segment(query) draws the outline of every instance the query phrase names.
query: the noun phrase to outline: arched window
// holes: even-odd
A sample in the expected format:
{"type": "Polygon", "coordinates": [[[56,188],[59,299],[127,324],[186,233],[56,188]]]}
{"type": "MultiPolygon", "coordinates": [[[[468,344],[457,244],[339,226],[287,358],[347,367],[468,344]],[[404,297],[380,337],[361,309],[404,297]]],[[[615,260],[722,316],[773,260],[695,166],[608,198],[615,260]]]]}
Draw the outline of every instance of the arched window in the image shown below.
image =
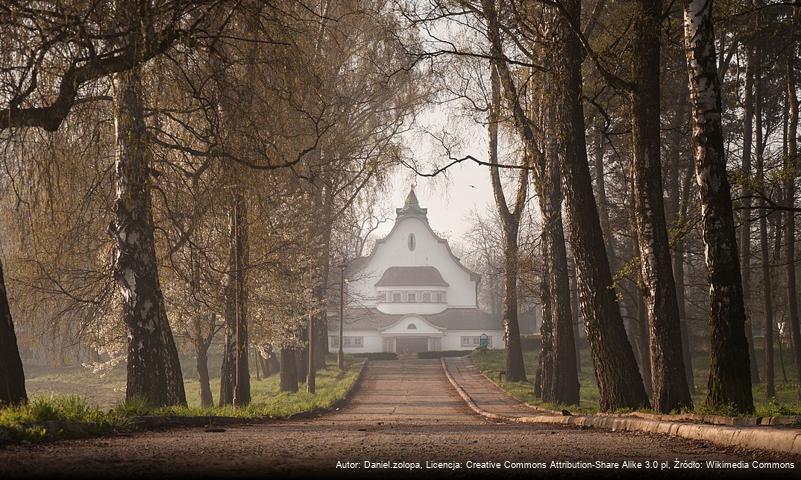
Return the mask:
{"type": "Polygon", "coordinates": [[[407,327],[408,330],[415,330],[417,329],[416,324],[412,323],[410,323],[407,327]]]}
{"type": "Polygon", "coordinates": [[[416,241],[414,233],[410,233],[408,239],[408,247],[410,251],[414,250],[416,246],[416,241]]]}

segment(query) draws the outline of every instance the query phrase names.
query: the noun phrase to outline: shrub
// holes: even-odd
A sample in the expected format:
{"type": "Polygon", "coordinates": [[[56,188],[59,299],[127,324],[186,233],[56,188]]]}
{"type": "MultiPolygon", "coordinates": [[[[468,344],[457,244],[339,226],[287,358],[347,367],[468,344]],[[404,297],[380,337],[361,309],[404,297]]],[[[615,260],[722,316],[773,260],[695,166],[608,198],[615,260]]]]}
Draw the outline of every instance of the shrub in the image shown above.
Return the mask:
{"type": "Polygon", "coordinates": [[[371,353],[360,353],[354,354],[355,357],[366,358],[372,360],[395,360],[398,358],[396,353],[390,352],[375,352],[371,353]]]}
{"type": "Polygon", "coordinates": [[[472,352],[468,350],[458,350],[454,351],[435,351],[419,352],[417,355],[418,358],[423,359],[435,359],[445,357],[457,357],[469,355],[472,352]]]}

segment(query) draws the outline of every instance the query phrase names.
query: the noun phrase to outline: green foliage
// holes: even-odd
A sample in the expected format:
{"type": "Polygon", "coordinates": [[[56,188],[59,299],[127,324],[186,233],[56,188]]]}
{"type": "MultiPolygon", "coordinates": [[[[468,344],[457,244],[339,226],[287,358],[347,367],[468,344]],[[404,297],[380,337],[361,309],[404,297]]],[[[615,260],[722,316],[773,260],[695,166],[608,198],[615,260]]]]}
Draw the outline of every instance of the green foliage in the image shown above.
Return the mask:
{"type": "MultiPolygon", "coordinates": [[[[200,417],[217,416],[240,418],[284,418],[294,415],[322,410],[332,407],[338,400],[342,399],[357,379],[364,360],[357,359],[346,362],[347,369],[341,373],[334,362],[328,362],[328,367],[317,372],[316,394],[307,393],[303,385],[297,393],[280,392],[278,375],[259,380],[252,380],[251,385],[253,402],[243,408],[228,407],[199,408],[199,385],[195,379],[185,382],[190,405],[186,407],[180,406],[153,408],[140,398],[122,402],[107,410],[103,410],[77,395],[36,395],[27,403],[19,406],[0,408],[0,439],[4,431],[12,439],[18,441],[38,442],[55,439],[78,438],[108,434],[118,431],[126,431],[134,428],[133,418],[146,415],[200,417]]],[[[219,378],[214,380],[219,390],[219,378]]]]}
{"type": "MultiPolygon", "coordinates": [[[[557,405],[541,402],[533,393],[533,382],[509,382],[498,377],[500,372],[505,370],[505,353],[501,350],[474,351],[471,355],[472,360],[484,374],[515,398],[532,405],[555,410],[566,409],[574,413],[598,413],[599,394],[594,375],[589,351],[584,347],[581,351],[582,367],[579,376],[581,398],[579,406],[569,406],[557,405]]],[[[776,384],[776,396],[770,400],[766,399],[764,384],[754,385],[754,397],[757,416],[794,415],[801,415],[801,405],[796,399],[796,385],[787,383],[776,384]]],[[[693,354],[693,362],[695,382],[699,389],[693,393],[694,409],[690,411],[673,413],[690,413],[703,415],[739,416],[732,407],[711,408],[705,404],[706,392],[704,388],[709,370],[709,355],[701,351],[693,354]]],[[[528,378],[533,381],[537,366],[538,352],[524,352],[524,361],[528,378]]],[[[792,365],[788,363],[788,375],[793,374],[792,365]]],[[[760,360],[764,355],[757,349],[757,356],[760,360]]],[[[644,413],[655,413],[651,410],[638,410],[644,413]]],[[[629,410],[614,413],[630,413],[629,410]]]]}
{"type": "Polygon", "coordinates": [[[728,416],[732,417],[740,415],[736,407],[732,405],[727,405],[713,406],[704,402],[696,405],[692,413],[700,415],[705,415],[728,416]]]}
{"type": "Polygon", "coordinates": [[[580,405],[562,405],[542,402],[533,394],[533,381],[536,371],[539,351],[523,351],[528,382],[512,382],[500,377],[500,372],[505,371],[505,354],[503,350],[483,350],[477,349],[470,355],[474,362],[484,374],[515,398],[528,404],[544,408],[556,410],[566,409],[574,413],[590,413],[596,411],[599,403],[599,396],[587,350],[582,352],[582,369],[579,378],[581,393],[580,405]]]}
{"type": "Polygon", "coordinates": [[[41,441],[47,439],[73,438],[110,433],[130,426],[130,419],[116,411],[104,412],[81,397],[74,395],[48,395],[34,397],[27,403],[19,406],[0,409],[0,429],[7,431],[12,438],[23,441],[41,441]]]}

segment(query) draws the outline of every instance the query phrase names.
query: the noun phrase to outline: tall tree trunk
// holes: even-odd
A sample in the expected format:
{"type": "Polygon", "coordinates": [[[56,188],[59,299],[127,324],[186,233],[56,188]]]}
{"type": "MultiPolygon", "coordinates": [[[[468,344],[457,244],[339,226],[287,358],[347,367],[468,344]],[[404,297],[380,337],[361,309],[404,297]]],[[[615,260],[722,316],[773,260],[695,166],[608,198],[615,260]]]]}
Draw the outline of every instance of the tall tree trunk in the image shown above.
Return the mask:
{"type": "Polygon", "coordinates": [[[595,118],[594,133],[595,139],[593,147],[593,154],[594,160],[593,164],[595,176],[595,194],[598,207],[600,223],[611,272],[615,273],[618,268],[617,255],[613,232],[612,233],[606,190],[606,183],[604,167],[605,161],[605,141],[603,120],[599,114],[595,118]]]}
{"type": "Polygon", "coordinates": [[[178,353],[166,315],[158,272],[150,198],[150,170],[151,152],[148,144],[144,113],[140,72],[138,67],[127,72],[116,74],[113,81],[114,91],[116,146],[115,176],[116,182],[115,219],[108,229],[116,244],[113,272],[122,294],[122,314],[128,335],[127,382],[126,399],[140,398],[153,406],[187,404],[178,353]]]}
{"type": "Polygon", "coordinates": [[[716,60],[712,10],[712,0],[684,0],[684,24],[685,44],[688,66],[697,180],[699,185],[705,253],[710,291],[710,367],[707,403],[712,407],[732,406],[737,412],[750,413],[754,410],[751,386],[748,348],[745,332],[745,318],[739,260],[736,242],[730,187],[726,172],[726,163],[721,120],[721,95],[716,60]]]}
{"type": "Polygon", "coordinates": [[[572,253],[571,252],[570,262],[571,280],[570,289],[571,311],[574,318],[574,331],[576,363],[576,370],[578,374],[581,374],[581,334],[582,326],[579,308],[575,262],[572,257],[572,253]]]}
{"type": "Polygon", "coordinates": [[[560,162],[571,225],[571,240],[578,273],[582,315],[585,319],[600,396],[600,408],[604,411],[622,408],[641,408],[649,404],[631,347],[628,341],[616,298],[593,191],[586,151],[583,107],[581,102],[582,82],[581,65],[583,57],[581,46],[570,25],[577,24],[581,16],[581,1],[568,0],[562,3],[561,14],[557,16],[553,41],[555,48],[554,57],[562,60],[553,65],[552,91],[555,96],[554,103],[557,107],[556,123],[560,162]]]}
{"type": "MultiPolygon", "coordinates": [[[[795,42],[792,42],[786,52],[786,93],[788,105],[788,118],[786,135],[787,143],[787,154],[784,158],[785,178],[785,205],[791,209],[795,207],[795,184],[798,161],[797,130],[799,119],[799,110],[795,78],[795,42]]],[[[786,255],[785,259],[787,279],[788,311],[788,320],[793,351],[793,357],[797,378],[797,397],[801,401],[801,330],[799,322],[798,301],[795,266],[796,259],[795,250],[795,212],[789,209],[786,213],[786,255]]]]}
{"type": "MultiPolygon", "coordinates": [[[[304,346],[295,350],[295,354],[296,372],[299,383],[305,383],[308,373],[308,346],[304,344],[304,346]]],[[[307,329],[303,328],[302,335],[300,338],[307,339],[307,329]]]]}
{"type": "Polygon", "coordinates": [[[489,152],[491,177],[496,206],[502,223],[504,240],[503,248],[504,260],[504,288],[503,311],[504,336],[506,355],[506,378],[511,381],[526,381],[526,376],[518,318],[518,300],[517,283],[519,270],[518,257],[519,252],[518,239],[519,228],[527,184],[528,173],[522,169],[518,181],[517,200],[514,211],[509,210],[501,183],[499,170],[497,166],[498,160],[498,127],[501,104],[501,95],[497,69],[491,65],[491,105],[489,111],[489,152]]]}
{"type": "Polygon", "coordinates": [[[196,368],[198,373],[198,377],[200,389],[200,402],[201,408],[208,408],[213,406],[213,399],[210,385],[210,381],[208,367],[207,347],[197,344],[196,347],[196,368]]]}
{"type": "Polygon", "coordinates": [[[651,357],[650,338],[648,324],[648,314],[647,309],[642,292],[642,286],[637,291],[641,294],[637,296],[636,306],[636,310],[638,326],[638,348],[640,355],[640,369],[645,387],[647,392],[651,392],[651,397],[654,392],[652,374],[653,370],[651,357]]]}
{"type": "Polygon", "coordinates": [[[688,388],[691,392],[695,390],[695,386],[689,337],[689,327],[686,312],[686,294],[684,264],[684,239],[681,233],[685,220],[689,197],[691,174],[684,171],[685,136],[682,131],[686,117],[687,91],[688,86],[686,82],[680,82],[678,101],[671,126],[669,149],[667,188],[668,194],[665,208],[668,228],[677,232],[673,244],[673,263],[672,267],[675,283],[677,305],[679,314],[682,348],[682,356],[688,388]]]}
{"type": "Polygon", "coordinates": [[[24,371],[20,356],[12,317],[9,306],[2,264],[0,262],[0,407],[21,404],[27,401],[24,371]]]}
{"type": "Polygon", "coordinates": [[[235,292],[236,284],[235,276],[234,233],[234,225],[233,214],[229,214],[229,251],[228,266],[224,278],[223,292],[224,312],[224,338],[220,376],[219,406],[233,405],[234,392],[236,381],[236,371],[235,367],[236,361],[236,296],[235,292]]]}
{"type": "Polygon", "coordinates": [[[242,192],[236,192],[234,202],[235,234],[235,276],[236,338],[235,386],[233,394],[233,405],[238,406],[248,405],[251,399],[249,370],[248,339],[248,317],[247,313],[248,299],[247,276],[249,260],[248,229],[247,203],[242,192]]]}
{"type": "Polygon", "coordinates": [[[285,347],[280,350],[280,390],[286,392],[298,392],[298,373],[296,367],[296,350],[285,347]]]}
{"type": "Polygon", "coordinates": [[[229,249],[228,270],[225,277],[224,295],[225,309],[225,341],[221,368],[220,405],[247,405],[250,401],[250,387],[248,353],[247,290],[248,249],[247,230],[247,206],[242,192],[235,192],[231,202],[229,218],[229,249]]]}
{"type": "MultiPolygon", "coordinates": [[[[766,389],[766,396],[769,400],[775,396],[774,338],[774,317],[773,294],[771,271],[771,260],[769,250],[767,203],[763,197],[759,199],[759,234],[762,280],[763,290],[764,326],[765,379],[766,389]]],[[[757,59],[755,66],[755,134],[756,172],[756,182],[764,194],[764,182],[765,178],[764,163],[764,151],[762,127],[762,84],[760,63],[757,59]]],[[[759,52],[754,57],[759,59],[759,52]]]]}
{"type": "Polygon", "coordinates": [[[751,291],[750,279],[751,267],[751,197],[752,192],[749,186],[752,173],[751,163],[753,126],[753,99],[754,63],[753,51],[752,47],[747,47],[746,60],[743,135],[742,168],[743,178],[747,179],[743,188],[743,206],[739,246],[740,252],[744,303],[746,307],[746,320],[745,327],[750,361],[751,379],[752,383],[760,383],[757,362],[754,346],[753,332],[748,307],[750,303],[751,291]]]}
{"type": "Polygon", "coordinates": [[[546,376],[546,367],[550,369],[550,358],[552,346],[551,335],[551,324],[552,320],[551,307],[551,299],[548,285],[550,264],[550,257],[548,250],[547,242],[541,242],[541,246],[542,272],[540,280],[541,313],[540,336],[540,350],[533,388],[533,393],[536,398],[543,399],[543,392],[544,380],[546,376]]]}
{"type": "Polygon", "coordinates": [[[326,366],[326,357],[328,353],[328,332],[327,311],[328,289],[329,284],[332,223],[330,212],[332,199],[328,199],[323,207],[324,213],[324,227],[321,233],[321,252],[318,263],[318,269],[321,277],[317,280],[316,295],[317,302],[320,310],[315,319],[314,324],[316,329],[315,340],[315,352],[314,356],[316,369],[324,369],[326,366]]]}
{"type": "Polygon", "coordinates": [[[635,14],[632,68],[634,88],[631,93],[632,117],[632,140],[634,153],[633,177],[636,230],[638,238],[640,263],[649,326],[653,409],[662,413],[691,408],[692,403],[685,375],[682,354],[680,322],[666,225],[661,175],[660,104],[660,56],[662,5],[660,0],[637,0],[635,14]]]}
{"type": "Polygon", "coordinates": [[[271,375],[273,374],[280,373],[281,369],[280,357],[280,353],[276,353],[271,347],[268,352],[267,365],[268,368],[264,370],[271,375]]]}
{"type": "MultiPolygon", "coordinates": [[[[570,25],[577,24],[580,17],[580,0],[569,0],[559,9],[568,16],[557,14],[553,54],[559,61],[555,62],[550,83],[554,97],[553,104],[557,106],[556,123],[560,165],[562,169],[564,190],[570,215],[570,223],[581,228],[570,228],[571,244],[576,258],[582,314],[585,320],[599,389],[601,409],[636,408],[649,405],[631,346],[628,341],[616,299],[595,201],[586,151],[584,120],[582,103],[581,46],[570,25]]],[[[503,56],[495,3],[490,0],[482,0],[482,7],[486,18],[494,61],[517,127],[529,150],[533,152],[537,142],[532,128],[518,100],[512,77],[507,65],[500,60],[503,56]]]]}
{"type": "Polygon", "coordinates": [[[538,360],[538,368],[535,380],[534,393],[542,400],[548,402],[553,401],[553,390],[552,386],[553,376],[553,358],[554,354],[553,349],[553,301],[548,283],[550,276],[549,270],[551,269],[550,252],[546,246],[546,242],[543,242],[543,253],[544,271],[545,275],[542,280],[541,286],[543,298],[543,316],[540,328],[540,354],[538,360]]]}
{"type": "MultiPolygon", "coordinates": [[[[774,242],[772,256],[772,263],[776,264],[781,261],[782,253],[782,220],[783,215],[779,212],[772,212],[768,217],[769,222],[773,225],[773,234],[774,242]]],[[[783,382],[788,384],[788,378],[785,366],[783,348],[784,336],[777,328],[776,332],[779,358],[783,382]]],[[[781,205],[783,201],[782,189],[778,189],[776,203],[781,205]]]]}
{"type": "MultiPolygon", "coordinates": [[[[562,207],[561,174],[558,159],[558,143],[549,141],[544,157],[545,167],[540,189],[540,209],[542,214],[543,234],[543,242],[547,244],[549,258],[548,283],[550,300],[552,348],[552,356],[549,370],[545,370],[552,378],[548,381],[551,391],[543,390],[543,400],[570,405],[579,405],[579,382],[577,377],[575,342],[573,331],[573,315],[571,309],[571,303],[567,256],[562,217],[562,207]]],[[[549,121],[548,129],[554,129],[554,105],[547,106],[549,121]]]]}

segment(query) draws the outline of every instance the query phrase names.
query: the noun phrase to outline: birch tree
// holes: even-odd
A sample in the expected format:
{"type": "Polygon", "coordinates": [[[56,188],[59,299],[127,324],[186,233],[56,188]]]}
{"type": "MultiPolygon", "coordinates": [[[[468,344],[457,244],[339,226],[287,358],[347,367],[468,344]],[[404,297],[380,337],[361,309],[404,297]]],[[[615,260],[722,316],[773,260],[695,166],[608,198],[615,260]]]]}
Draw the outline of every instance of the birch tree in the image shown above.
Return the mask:
{"type": "Polygon", "coordinates": [[[716,53],[712,12],[713,0],[684,0],[684,39],[689,75],[689,85],[696,173],[700,196],[703,234],[710,298],[709,326],[710,330],[710,367],[707,402],[712,407],[730,406],[739,412],[748,413],[754,411],[751,384],[748,349],[745,333],[745,314],[738,252],[736,242],[730,186],[726,171],[726,161],[721,120],[721,95],[716,53]]]}

